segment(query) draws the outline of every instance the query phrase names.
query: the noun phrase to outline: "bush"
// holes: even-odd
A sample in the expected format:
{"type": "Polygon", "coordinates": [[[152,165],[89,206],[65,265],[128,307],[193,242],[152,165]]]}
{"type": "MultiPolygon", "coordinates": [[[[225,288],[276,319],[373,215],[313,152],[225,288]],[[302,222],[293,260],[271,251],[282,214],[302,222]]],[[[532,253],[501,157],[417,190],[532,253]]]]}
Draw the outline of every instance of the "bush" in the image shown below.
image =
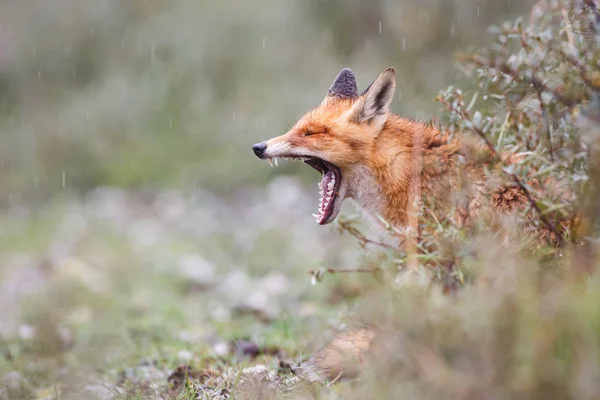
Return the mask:
{"type": "MultiPolygon", "coordinates": [[[[530,21],[526,24],[520,19],[490,28],[495,39],[491,47],[458,56],[460,69],[471,79],[476,81],[479,90],[467,94],[453,85],[440,92],[436,100],[441,103],[445,111],[440,128],[453,136],[460,135],[465,146],[459,161],[465,166],[475,163],[482,165],[490,183],[489,188],[501,181],[505,189],[517,188],[527,200],[528,206],[503,221],[502,228],[517,234],[510,239],[522,241],[515,247],[530,253],[535,247],[535,260],[557,265],[567,250],[588,251],[598,230],[597,181],[597,115],[600,111],[597,98],[600,81],[598,42],[599,10],[588,1],[540,1],[532,11],[530,21]],[[531,246],[541,243],[547,246],[531,246]]],[[[422,205],[420,227],[423,233],[419,246],[423,263],[434,267],[434,278],[453,284],[463,284],[469,258],[473,255],[472,238],[488,234],[497,235],[498,226],[492,227],[482,219],[467,228],[454,225],[443,216],[431,217],[426,211],[428,205],[422,205]]],[[[370,242],[350,220],[341,218],[338,226],[356,237],[364,244],[370,242]]],[[[406,260],[406,252],[394,255],[402,267],[406,260]]],[[[390,233],[401,238],[402,234],[390,227],[390,233]]]]}
{"type": "MultiPolygon", "coordinates": [[[[397,398],[400,394],[412,398],[571,398],[586,399],[597,398],[600,391],[600,282],[596,275],[599,221],[600,113],[600,11],[593,0],[542,0],[534,6],[529,21],[518,20],[493,27],[494,45],[458,56],[460,68],[478,84],[478,90],[468,94],[453,86],[439,93],[438,99],[445,111],[441,128],[478,142],[486,151],[486,174],[523,191],[530,205],[504,221],[502,228],[514,231],[518,240],[504,244],[496,229],[479,220],[468,231],[445,220],[428,218],[422,212],[419,267],[447,289],[464,286],[452,296],[442,296],[439,284],[424,289],[404,286],[398,290],[408,258],[405,251],[392,252],[383,271],[397,278],[385,280],[390,290],[370,296],[361,307],[364,321],[377,326],[383,332],[374,351],[373,366],[362,385],[348,389],[343,398],[397,398]],[[540,232],[547,232],[551,240],[539,244],[540,232]],[[506,163],[517,155],[521,162],[506,163]]],[[[339,227],[359,238],[362,244],[372,243],[349,220],[342,220],[339,227]]],[[[465,154],[464,163],[479,162],[479,153],[465,154]]]]}

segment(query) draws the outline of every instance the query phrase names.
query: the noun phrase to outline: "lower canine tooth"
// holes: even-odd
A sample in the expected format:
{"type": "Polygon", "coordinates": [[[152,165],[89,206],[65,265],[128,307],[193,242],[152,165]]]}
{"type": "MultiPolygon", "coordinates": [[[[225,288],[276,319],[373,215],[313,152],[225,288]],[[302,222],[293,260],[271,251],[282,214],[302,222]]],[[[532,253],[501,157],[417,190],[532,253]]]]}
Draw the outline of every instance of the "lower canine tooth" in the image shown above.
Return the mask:
{"type": "Polygon", "coordinates": [[[268,161],[271,167],[273,167],[273,163],[272,159],[269,158],[268,161]]]}
{"type": "Polygon", "coordinates": [[[274,160],[276,166],[278,166],[278,160],[276,157],[274,160]]]}

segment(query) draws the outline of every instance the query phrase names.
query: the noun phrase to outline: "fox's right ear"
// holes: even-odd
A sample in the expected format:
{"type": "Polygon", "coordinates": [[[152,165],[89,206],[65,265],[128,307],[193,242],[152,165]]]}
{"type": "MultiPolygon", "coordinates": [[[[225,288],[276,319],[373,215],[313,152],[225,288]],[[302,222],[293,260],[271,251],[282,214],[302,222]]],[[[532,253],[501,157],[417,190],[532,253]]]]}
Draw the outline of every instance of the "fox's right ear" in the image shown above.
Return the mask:
{"type": "Polygon", "coordinates": [[[379,124],[382,126],[387,118],[387,114],[395,92],[396,81],[394,68],[386,68],[379,76],[366,90],[352,108],[350,112],[350,117],[354,122],[359,123],[367,122],[379,124]]]}

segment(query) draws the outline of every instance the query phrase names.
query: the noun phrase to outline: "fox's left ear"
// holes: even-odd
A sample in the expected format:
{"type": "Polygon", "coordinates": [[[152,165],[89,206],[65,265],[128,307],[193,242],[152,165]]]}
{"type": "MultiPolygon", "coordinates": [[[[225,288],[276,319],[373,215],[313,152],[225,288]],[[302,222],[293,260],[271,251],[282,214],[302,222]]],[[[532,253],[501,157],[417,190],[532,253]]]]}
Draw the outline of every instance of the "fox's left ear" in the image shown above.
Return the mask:
{"type": "Polygon", "coordinates": [[[372,122],[382,126],[386,119],[395,91],[396,81],[394,68],[386,68],[379,76],[368,88],[353,106],[350,112],[350,117],[355,123],[372,122]]]}
{"type": "Polygon", "coordinates": [[[336,97],[341,98],[358,98],[358,90],[357,86],[356,79],[353,72],[348,68],[344,68],[339,72],[330,88],[324,101],[327,101],[328,99],[336,97]]]}

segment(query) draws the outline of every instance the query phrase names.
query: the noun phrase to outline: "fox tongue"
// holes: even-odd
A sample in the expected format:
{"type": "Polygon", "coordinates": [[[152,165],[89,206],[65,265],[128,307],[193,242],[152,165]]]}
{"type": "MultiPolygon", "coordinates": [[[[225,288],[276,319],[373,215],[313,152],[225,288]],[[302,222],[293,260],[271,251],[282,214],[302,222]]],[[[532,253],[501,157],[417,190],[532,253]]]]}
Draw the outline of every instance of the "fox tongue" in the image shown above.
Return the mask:
{"type": "Polygon", "coordinates": [[[312,214],[316,219],[317,223],[323,222],[327,217],[329,213],[327,211],[333,206],[332,201],[334,196],[333,191],[335,184],[335,174],[330,170],[323,174],[321,182],[318,184],[320,189],[320,198],[319,203],[318,210],[317,214],[312,214]]]}

